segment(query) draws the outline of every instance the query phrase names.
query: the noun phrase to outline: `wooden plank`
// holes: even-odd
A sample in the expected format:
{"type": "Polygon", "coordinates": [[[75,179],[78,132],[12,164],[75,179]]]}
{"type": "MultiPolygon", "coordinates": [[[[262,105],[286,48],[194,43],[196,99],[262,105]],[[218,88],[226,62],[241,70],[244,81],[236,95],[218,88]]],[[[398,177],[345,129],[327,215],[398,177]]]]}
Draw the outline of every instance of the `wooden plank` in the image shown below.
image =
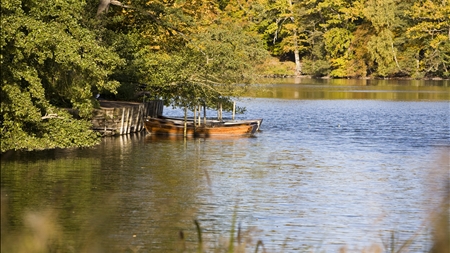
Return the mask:
{"type": "Polygon", "coordinates": [[[133,107],[128,107],[127,110],[128,114],[127,119],[127,130],[126,134],[129,134],[131,130],[131,123],[133,122],[131,122],[133,110],[133,107]]]}
{"type": "Polygon", "coordinates": [[[121,125],[119,133],[120,135],[124,134],[123,129],[124,131],[124,118],[125,110],[122,108],[120,108],[122,112],[121,121],[121,125]]]}
{"type": "Polygon", "coordinates": [[[155,116],[162,115],[163,109],[163,101],[157,100],[143,103],[112,101],[101,101],[102,108],[94,110],[91,119],[92,129],[104,133],[109,133],[121,135],[144,130],[144,118],[153,115],[155,116]]]}

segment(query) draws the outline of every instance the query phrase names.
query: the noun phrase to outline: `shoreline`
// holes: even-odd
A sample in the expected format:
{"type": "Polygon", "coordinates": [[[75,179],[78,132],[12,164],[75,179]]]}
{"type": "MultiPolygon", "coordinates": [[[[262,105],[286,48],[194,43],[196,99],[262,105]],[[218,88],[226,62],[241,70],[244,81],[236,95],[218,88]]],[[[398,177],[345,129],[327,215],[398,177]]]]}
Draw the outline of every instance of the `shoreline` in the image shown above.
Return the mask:
{"type": "Polygon", "coordinates": [[[435,77],[423,78],[401,77],[345,77],[347,78],[342,77],[342,78],[326,76],[322,77],[315,77],[311,75],[289,75],[276,74],[272,75],[263,75],[259,78],[272,79],[294,78],[316,79],[321,79],[325,80],[329,79],[344,80],[348,79],[349,80],[403,80],[413,80],[434,81],[446,81],[450,80],[450,78],[435,77]]]}

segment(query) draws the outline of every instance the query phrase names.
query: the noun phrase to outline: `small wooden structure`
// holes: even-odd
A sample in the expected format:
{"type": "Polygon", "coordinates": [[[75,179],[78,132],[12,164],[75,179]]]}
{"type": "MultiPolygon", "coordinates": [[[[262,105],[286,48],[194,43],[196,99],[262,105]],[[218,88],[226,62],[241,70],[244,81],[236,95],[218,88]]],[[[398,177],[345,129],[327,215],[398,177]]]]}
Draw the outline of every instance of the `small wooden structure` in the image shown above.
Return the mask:
{"type": "Polygon", "coordinates": [[[143,103],[118,101],[111,101],[101,100],[100,103],[101,108],[95,110],[91,121],[93,125],[93,130],[100,132],[105,136],[129,134],[142,131],[144,128],[144,120],[146,116],[155,117],[163,114],[163,100],[156,100],[143,103]]]}

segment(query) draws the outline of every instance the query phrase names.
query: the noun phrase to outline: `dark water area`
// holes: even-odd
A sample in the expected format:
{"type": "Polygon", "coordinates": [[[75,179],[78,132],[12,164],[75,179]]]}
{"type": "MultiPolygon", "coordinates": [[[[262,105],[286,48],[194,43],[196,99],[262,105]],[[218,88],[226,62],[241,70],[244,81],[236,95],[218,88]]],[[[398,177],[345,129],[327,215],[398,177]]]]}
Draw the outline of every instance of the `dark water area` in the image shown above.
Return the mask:
{"type": "MultiPolygon", "coordinates": [[[[252,137],[230,138],[182,139],[164,138],[142,134],[104,138],[101,144],[92,148],[30,152],[12,152],[1,155],[2,211],[5,204],[8,208],[2,215],[2,230],[14,236],[22,236],[25,227],[35,228],[39,233],[48,233],[47,227],[55,230],[63,252],[174,252],[180,247],[179,232],[183,230],[188,250],[196,251],[198,244],[194,220],[198,220],[202,229],[206,249],[219,248],[227,243],[234,218],[241,229],[248,252],[254,252],[256,241],[261,240],[268,252],[337,252],[344,246],[348,252],[361,252],[371,246],[386,244],[394,231],[398,246],[413,237],[412,243],[408,246],[409,252],[427,252],[431,245],[431,218],[447,190],[449,179],[450,121],[449,86],[444,80],[435,85],[410,86],[409,90],[393,85],[369,91],[375,98],[354,98],[352,94],[364,93],[351,82],[347,85],[325,84],[347,95],[332,98],[335,91],[326,91],[321,98],[306,97],[324,91],[322,84],[285,82],[265,87],[264,94],[239,100],[238,105],[247,107],[246,114],[237,116],[243,118],[264,118],[260,132],[252,137]],[[403,100],[399,94],[415,94],[403,100]],[[307,86],[311,93],[299,92],[307,86]],[[397,87],[387,93],[386,87],[397,87]]],[[[180,115],[181,110],[164,109],[166,115],[180,115]]]]}

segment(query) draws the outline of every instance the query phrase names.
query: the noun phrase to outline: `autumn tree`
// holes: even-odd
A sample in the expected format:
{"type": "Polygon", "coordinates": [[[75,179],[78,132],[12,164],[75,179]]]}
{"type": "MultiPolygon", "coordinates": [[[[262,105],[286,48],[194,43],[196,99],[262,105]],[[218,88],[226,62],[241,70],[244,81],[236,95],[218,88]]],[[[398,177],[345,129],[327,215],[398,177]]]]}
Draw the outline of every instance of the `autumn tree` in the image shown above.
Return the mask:
{"type": "Polygon", "coordinates": [[[337,29],[346,29],[343,26],[344,17],[341,10],[345,2],[341,1],[317,0],[311,0],[309,1],[300,1],[295,3],[295,9],[298,17],[295,23],[299,30],[299,34],[304,40],[304,71],[305,73],[317,76],[329,75],[332,67],[330,63],[341,56],[346,49],[344,45],[348,44],[340,40],[347,40],[347,38],[341,36],[349,34],[337,29]],[[337,48],[338,52],[334,50],[335,45],[340,45],[341,49],[337,48]]]}
{"type": "Polygon", "coordinates": [[[414,22],[412,26],[408,27],[407,32],[408,36],[411,40],[409,45],[417,53],[413,55],[417,72],[420,77],[424,75],[432,75],[450,77],[450,6],[449,1],[443,0],[421,0],[416,2],[408,13],[412,18],[414,22]]]}
{"type": "Polygon", "coordinates": [[[376,32],[371,38],[367,45],[373,61],[377,62],[377,74],[381,76],[387,76],[387,75],[401,70],[397,57],[397,50],[394,44],[395,35],[394,30],[399,23],[397,20],[398,18],[397,4],[395,0],[368,0],[364,12],[365,17],[370,21],[376,32]]]}

